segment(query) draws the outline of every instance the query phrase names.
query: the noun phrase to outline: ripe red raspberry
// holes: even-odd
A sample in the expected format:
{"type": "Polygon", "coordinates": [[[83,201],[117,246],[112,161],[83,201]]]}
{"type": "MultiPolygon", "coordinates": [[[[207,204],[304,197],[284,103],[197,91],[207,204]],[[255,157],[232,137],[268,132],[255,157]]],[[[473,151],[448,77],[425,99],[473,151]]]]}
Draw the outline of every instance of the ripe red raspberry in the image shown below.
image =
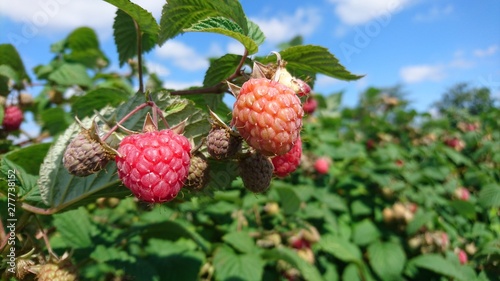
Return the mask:
{"type": "Polygon", "coordinates": [[[467,263],[468,262],[468,258],[467,254],[464,250],[460,249],[459,249],[457,254],[460,264],[463,265],[467,263]]]}
{"type": "Polygon", "coordinates": [[[189,172],[190,162],[190,144],[187,138],[170,130],[161,130],[126,136],[120,143],[116,160],[118,174],[124,185],[131,190],[134,195],[139,199],[146,202],[157,203],[169,201],[176,197],[178,193],[184,184],[189,172]]]}
{"type": "Polygon", "coordinates": [[[302,143],[300,137],[294,145],[290,151],[283,155],[276,156],[271,159],[274,166],[274,174],[280,177],[284,177],[296,170],[300,163],[302,152],[302,143]]]}
{"type": "Polygon", "coordinates": [[[282,155],[288,152],[299,137],[300,130],[302,126],[302,118],[304,114],[300,101],[293,90],[277,82],[264,78],[259,78],[249,80],[243,84],[233,108],[233,115],[232,124],[236,126],[240,134],[247,142],[252,147],[266,156],[282,155]]]}
{"type": "Polygon", "coordinates": [[[4,115],[3,124],[2,124],[5,131],[14,131],[19,129],[21,124],[23,120],[23,113],[19,107],[15,106],[9,106],[5,108],[4,115]]]}
{"type": "Polygon", "coordinates": [[[328,158],[324,157],[320,157],[315,161],[314,166],[315,170],[320,174],[327,174],[329,170],[330,162],[328,158]]]}
{"type": "Polygon", "coordinates": [[[317,100],[311,97],[310,97],[304,102],[303,107],[303,109],[305,113],[310,114],[314,113],[318,105],[318,104],[317,100]]]}

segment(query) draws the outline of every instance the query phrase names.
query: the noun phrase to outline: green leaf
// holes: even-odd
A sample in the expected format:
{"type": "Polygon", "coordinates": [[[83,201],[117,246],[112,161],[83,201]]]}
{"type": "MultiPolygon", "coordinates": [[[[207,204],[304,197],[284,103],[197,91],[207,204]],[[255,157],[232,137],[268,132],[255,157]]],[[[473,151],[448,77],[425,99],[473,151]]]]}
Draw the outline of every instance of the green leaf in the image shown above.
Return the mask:
{"type": "Polygon", "coordinates": [[[448,276],[456,279],[457,280],[464,280],[462,275],[455,265],[440,255],[436,254],[424,254],[417,257],[409,261],[409,265],[410,264],[417,267],[426,269],[442,275],[448,276]]]}
{"type": "Polygon", "coordinates": [[[427,212],[423,213],[417,213],[413,220],[410,221],[407,227],[406,231],[408,235],[412,235],[416,233],[420,228],[430,221],[432,221],[435,215],[433,212],[427,212]]]}
{"type": "Polygon", "coordinates": [[[353,229],[352,239],[354,243],[361,246],[369,244],[374,241],[380,238],[381,234],[379,230],[376,226],[371,220],[367,219],[360,221],[354,224],[353,229]]]}
{"type": "Polygon", "coordinates": [[[345,281],[363,281],[359,267],[356,264],[352,263],[348,265],[347,266],[344,270],[342,276],[342,280],[345,281]]]}
{"type": "Polygon", "coordinates": [[[203,84],[205,87],[209,86],[213,86],[224,81],[226,79],[232,74],[234,73],[242,57],[241,55],[229,54],[225,55],[212,61],[208,69],[205,74],[203,84]]]}
{"type": "MultiPolygon", "coordinates": [[[[119,9],[117,10],[113,25],[113,31],[115,43],[117,47],[120,66],[127,62],[129,59],[137,56],[137,33],[133,17],[125,11],[119,9]]],[[[142,35],[142,52],[145,53],[149,51],[155,47],[158,35],[157,31],[153,32],[154,27],[150,27],[145,30],[141,29],[142,35]]],[[[140,14],[144,17],[153,17],[150,13],[141,8],[140,14]]]]}
{"type": "Polygon", "coordinates": [[[485,186],[484,186],[479,193],[479,201],[478,199],[479,204],[486,208],[495,207],[500,207],[500,185],[496,184],[490,184],[485,186]]]}
{"type": "Polygon", "coordinates": [[[83,65],[74,63],[64,63],[58,68],[49,75],[48,79],[62,86],[70,86],[77,85],[85,87],[89,87],[92,85],[92,81],[89,76],[86,69],[83,65]]]}
{"type": "Polygon", "coordinates": [[[111,106],[118,106],[122,102],[128,100],[128,94],[118,89],[106,88],[100,88],[88,92],[83,96],[79,97],[73,104],[72,108],[72,112],[80,119],[87,116],[92,116],[95,110],[99,110],[103,108],[108,105],[111,106]]]}
{"type": "Polygon", "coordinates": [[[45,110],[41,113],[42,127],[43,130],[47,130],[53,136],[57,135],[67,129],[71,123],[72,119],[69,114],[60,107],[49,108],[49,109],[45,110]]]}
{"type": "Polygon", "coordinates": [[[92,238],[92,234],[94,230],[90,220],[90,217],[88,213],[85,208],[81,207],[81,208],[63,213],[54,215],[54,225],[62,237],[67,246],[73,248],[85,248],[93,246],[92,238]]]}
{"type": "Polygon", "coordinates": [[[161,46],[164,43],[169,39],[173,38],[184,31],[186,29],[205,19],[212,17],[223,17],[229,19],[238,25],[244,35],[249,34],[249,29],[246,17],[239,1],[225,0],[213,0],[209,1],[195,0],[170,0],[164,5],[160,22],[160,27],[159,42],[161,46]]]}
{"type": "MultiPolygon", "coordinates": [[[[19,54],[15,47],[11,44],[0,44],[0,65],[6,65],[13,69],[16,73],[17,80],[14,81],[18,84],[23,80],[31,81],[26,71],[25,67],[19,54]]],[[[23,85],[18,85],[21,86],[23,85]]]]}
{"type": "Polygon", "coordinates": [[[202,236],[198,234],[194,226],[182,221],[167,221],[156,223],[148,221],[146,224],[131,228],[126,234],[130,237],[134,236],[139,235],[144,239],[151,239],[155,238],[174,241],[180,238],[186,238],[190,239],[195,242],[199,247],[205,251],[207,251],[210,245],[202,236]]]}
{"type": "Polygon", "coordinates": [[[0,183],[0,188],[4,191],[4,195],[8,193],[8,188],[14,187],[9,184],[11,182],[15,183],[17,200],[21,202],[26,201],[33,202],[34,205],[41,205],[41,199],[40,192],[36,184],[37,176],[30,174],[25,171],[23,167],[12,161],[11,161],[6,157],[2,157],[0,161],[0,172],[2,176],[0,183]]]}
{"type": "Polygon", "coordinates": [[[49,143],[44,143],[40,144],[34,144],[20,149],[14,150],[3,156],[23,168],[24,172],[34,175],[38,175],[39,170],[45,156],[51,144],[49,143]],[[26,161],[27,158],[30,161],[26,161]]]}
{"type": "Polygon", "coordinates": [[[391,242],[382,242],[378,241],[371,244],[367,249],[369,257],[370,264],[372,268],[379,277],[383,280],[399,280],[402,272],[404,268],[406,260],[406,255],[403,249],[400,244],[391,242]]]}
{"type": "Polygon", "coordinates": [[[449,202],[450,206],[454,208],[456,212],[465,217],[470,218],[472,219],[476,217],[475,205],[467,201],[459,200],[453,200],[449,202]]]}
{"type": "Polygon", "coordinates": [[[319,281],[323,280],[321,275],[317,268],[312,265],[308,263],[300,257],[298,255],[295,251],[289,248],[282,247],[270,250],[264,251],[262,255],[264,259],[275,261],[283,260],[289,264],[293,267],[299,270],[304,280],[313,281],[319,281]]]}
{"type": "Polygon", "coordinates": [[[94,30],[88,27],[81,27],[74,30],[70,33],[66,39],[66,43],[68,48],[69,48],[73,51],[84,51],[90,49],[99,49],[99,44],[97,36],[94,30]]]}
{"type": "Polygon", "coordinates": [[[355,245],[348,241],[342,238],[328,234],[321,237],[321,239],[318,244],[322,250],[330,254],[343,261],[348,262],[360,262],[362,258],[361,252],[359,248],[355,245]]]}
{"type": "Polygon", "coordinates": [[[140,28],[141,32],[146,33],[156,38],[159,30],[158,24],[150,12],[144,9],[140,6],[128,0],[104,0],[107,2],[115,6],[122,11],[128,15],[137,23],[140,28]]]}
{"type": "MultiPolygon", "coordinates": [[[[242,43],[250,55],[256,53],[258,50],[258,43],[251,38],[247,36],[239,25],[229,19],[222,17],[211,17],[200,21],[191,26],[183,31],[188,32],[207,32],[216,33],[228,36],[233,38],[242,43]]],[[[262,39],[257,35],[258,31],[255,27],[252,31],[257,33],[252,36],[256,36],[260,40],[262,39]]]]}
{"type": "Polygon", "coordinates": [[[292,215],[300,209],[301,200],[300,198],[294,189],[289,187],[278,187],[274,189],[278,192],[280,199],[280,201],[284,214],[288,215],[292,215]]]}
{"type": "MultiPolygon", "coordinates": [[[[324,47],[313,45],[301,45],[299,46],[292,46],[280,52],[281,56],[287,63],[287,67],[315,73],[319,73],[342,80],[356,80],[361,78],[364,76],[355,75],[346,70],[344,66],[341,65],[337,58],[324,47]]],[[[270,57],[265,62],[270,62],[274,58],[270,57]]]]}
{"type": "Polygon", "coordinates": [[[248,19],[247,18],[248,32],[246,35],[251,39],[259,46],[264,42],[266,37],[258,25],[252,21],[248,19]]]}
{"type": "MultiPolygon", "coordinates": [[[[205,257],[203,253],[195,250],[187,243],[184,241],[179,241],[175,242],[156,239],[151,239],[146,249],[148,253],[147,258],[148,264],[154,266],[159,274],[159,280],[199,280],[198,274],[205,262],[205,257]]],[[[147,275],[144,270],[137,268],[136,272],[142,275],[147,275]]],[[[128,265],[124,267],[128,269],[128,265]]]]}
{"type": "Polygon", "coordinates": [[[16,82],[20,82],[19,81],[18,73],[10,66],[5,64],[4,65],[0,65],[0,76],[2,76],[6,78],[2,83],[5,83],[5,89],[8,89],[8,83],[9,79],[10,79],[16,82]]]}
{"type": "Polygon", "coordinates": [[[136,258],[132,256],[131,256],[126,252],[122,250],[118,249],[114,247],[106,247],[103,245],[97,245],[97,246],[94,250],[90,255],[90,259],[91,258],[100,263],[108,262],[113,261],[118,261],[135,262],[136,258]]]}
{"type": "Polygon", "coordinates": [[[237,254],[230,248],[226,246],[223,246],[215,251],[213,262],[215,270],[216,280],[261,280],[265,263],[258,255],[250,254],[237,254]]]}
{"type": "Polygon", "coordinates": [[[338,195],[328,192],[316,192],[314,195],[318,200],[327,206],[331,210],[344,212],[348,210],[347,206],[344,199],[338,195]]]}
{"type": "Polygon", "coordinates": [[[243,253],[250,253],[255,252],[256,248],[254,240],[250,237],[248,232],[230,232],[222,237],[223,240],[237,250],[243,253]]]}

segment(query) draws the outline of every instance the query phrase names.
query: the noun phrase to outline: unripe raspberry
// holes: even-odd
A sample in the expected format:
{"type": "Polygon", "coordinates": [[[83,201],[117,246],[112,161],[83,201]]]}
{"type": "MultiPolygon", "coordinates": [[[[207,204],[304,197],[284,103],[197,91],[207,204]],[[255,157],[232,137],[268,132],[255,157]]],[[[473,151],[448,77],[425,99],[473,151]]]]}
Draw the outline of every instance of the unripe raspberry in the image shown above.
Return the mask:
{"type": "Polygon", "coordinates": [[[190,160],[190,144],[187,138],[168,129],[160,131],[152,131],[139,134],[129,135],[122,140],[118,149],[118,154],[115,159],[117,166],[118,174],[124,185],[131,190],[134,195],[139,199],[146,202],[157,203],[169,201],[176,197],[178,193],[184,184],[189,172],[190,160]]]}
{"type": "Polygon", "coordinates": [[[207,150],[210,155],[216,159],[227,159],[233,157],[240,149],[242,145],[242,138],[232,135],[229,131],[222,127],[214,126],[210,131],[207,137],[207,150]]]}
{"type": "Polygon", "coordinates": [[[240,160],[239,164],[240,172],[240,176],[242,179],[244,186],[249,190],[255,193],[261,193],[267,191],[270,185],[273,173],[274,168],[272,163],[270,159],[262,154],[257,152],[244,159],[240,160]]]}
{"type": "Polygon", "coordinates": [[[296,94],[289,88],[277,82],[264,78],[260,78],[249,80],[243,84],[233,108],[233,113],[232,124],[236,127],[240,134],[247,143],[258,151],[267,156],[283,155],[290,150],[299,137],[300,130],[302,126],[302,118],[304,114],[300,101],[296,94]]]}
{"type": "Polygon", "coordinates": [[[91,138],[87,132],[82,131],[69,144],[63,156],[63,164],[69,173],[77,176],[84,177],[102,170],[113,156],[107,151],[105,149],[101,143],[91,138]]]}
{"type": "Polygon", "coordinates": [[[77,274],[76,267],[72,265],[69,261],[64,261],[57,264],[53,263],[48,263],[41,266],[38,273],[37,278],[38,281],[73,281],[78,280],[77,274]]]}
{"type": "Polygon", "coordinates": [[[19,96],[19,101],[22,106],[29,106],[33,105],[34,101],[34,100],[31,94],[27,93],[20,93],[19,96]]]}
{"type": "Polygon", "coordinates": [[[202,153],[198,152],[191,157],[190,162],[189,173],[184,186],[187,188],[195,190],[201,190],[208,184],[209,178],[209,167],[206,158],[202,153]]]}
{"type": "Polygon", "coordinates": [[[294,145],[290,151],[283,155],[276,156],[271,159],[274,166],[274,173],[280,177],[284,177],[296,170],[300,163],[302,154],[302,143],[300,137],[294,145]]]}
{"type": "Polygon", "coordinates": [[[23,120],[23,113],[19,107],[15,106],[8,106],[7,108],[6,106],[4,113],[4,117],[2,125],[5,131],[14,131],[19,129],[21,124],[23,120]]]}

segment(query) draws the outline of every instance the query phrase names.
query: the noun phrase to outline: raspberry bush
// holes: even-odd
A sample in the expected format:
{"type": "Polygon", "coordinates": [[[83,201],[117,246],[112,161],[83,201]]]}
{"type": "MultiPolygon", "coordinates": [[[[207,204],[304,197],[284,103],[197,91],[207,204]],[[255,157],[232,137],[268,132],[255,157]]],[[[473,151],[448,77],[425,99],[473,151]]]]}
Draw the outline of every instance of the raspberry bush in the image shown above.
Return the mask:
{"type": "Polygon", "coordinates": [[[128,1],[107,0],[117,8],[113,29],[120,64],[130,66],[130,74],[122,75],[108,70],[109,60],[100,48],[96,33],[88,27],[78,28],[49,48],[55,59],[35,67],[31,78],[13,44],[0,44],[0,120],[3,124],[0,133],[0,192],[2,201],[0,239],[2,280],[227,280],[495,280],[500,274],[500,110],[493,105],[469,112],[441,105],[441,118],[411,110],[397,88],[367,88],[356,107],[340,108],[342,93],[314,93],[317,73],[348,81],[362,78],[347,71],[327,48],[303,44],[300,36],[282,45],[284,49],[268,54],[259,53],[259,46],[266,40],[258,25],[247,18],[239,2],[216,0],[172,0],[165,4],[159,23],[149,11],[128,1]],[[159,78],[145,66],[144,53],[184,32],[211,32],[231,37],[245,46],[242,54],[228,54],[211,59],[202,86],[175,91],[163,88],[159,78]],[[42,131],[38,136],[27,136],[19,126],[28,111],[42,131]],[[34,80],[44,88],[40,93],[30,94],[34,80]],[[232,106],[222,102],[225,94],[237,97],[232,106]],[[9,219],[17,219],[14,230],[9,219]]]}

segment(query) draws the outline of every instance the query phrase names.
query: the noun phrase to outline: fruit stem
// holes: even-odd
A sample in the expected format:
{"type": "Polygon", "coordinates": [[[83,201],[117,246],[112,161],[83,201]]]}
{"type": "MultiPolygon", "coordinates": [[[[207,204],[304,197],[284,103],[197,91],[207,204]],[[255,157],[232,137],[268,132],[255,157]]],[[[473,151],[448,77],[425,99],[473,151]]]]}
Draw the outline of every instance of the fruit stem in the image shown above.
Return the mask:
{"type": "Polygon", "coordinates": [[[102,141],[105,141],[112,133],[118,129],[119,125],[120,125],[133,115],[137,113],[140,110],[146,107],[147,106],[156,107],[156,105],[154,102],[150,101],[148,102],[146,102],[138,106],[130,112],[117,123],[116,124],[116,125],[111,128],[102,139],[102,141]]]}
{"type": "Polygon", "coordinates": [[[202,94],[206,94],[210,93],[215,94],[220,94],[224,93],[224,86],[226,85],[226,81],[230,81],[242,75],[242,68],[248,56],[248,50],[245,48],[244,54],[243,54],[241,59],[236,68],[235,72],[226,79],[213,86],[197,88],[198,89],[183,90],[173,91],[169,93],[172,95],[183,95],[202,94]]]}

